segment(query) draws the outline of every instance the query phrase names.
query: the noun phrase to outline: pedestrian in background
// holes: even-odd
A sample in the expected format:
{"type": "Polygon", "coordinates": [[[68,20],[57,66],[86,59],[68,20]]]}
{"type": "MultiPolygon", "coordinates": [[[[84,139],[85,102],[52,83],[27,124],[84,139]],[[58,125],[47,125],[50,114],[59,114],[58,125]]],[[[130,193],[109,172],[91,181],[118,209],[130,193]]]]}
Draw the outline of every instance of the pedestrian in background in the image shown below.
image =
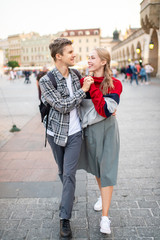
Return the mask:
{"type": "Polygon", "coordinates": [[[29,70],[25,70],[23,73],[25,77],[24,83],[28,83],[26,84],[31,83],[30,78],[31,72],[29,70]]]}
{"type": "Polygon", "coordinates": [[[117,71],[116,67],[113,67],[112,70],[113,77],[117,77],[117,71]]]}
{"type": "MultiPolygon", "coordinates": [[[[117,176],[119,156],[119,148],[120,144],[119,139],[119,133],[117,120],[115,116],[113,116],[117,108],[122,90],[122,86],[121,82],[112,76],[112,72],[110,68],[110,62],[111,60],[109,52],[104,48],[96,48],[90,53],[88,62],[89,70],[94,76],[89,78],[94,80],[94,84],[92,84],[88,93],[87,94],[87,99],[83,100],[81,105],[82,117],[82,126],[84,129],[84,142],[83,140],[78,169],[84,169],[88,172],[96,176],[97,181],[101,195],[93,207],[95,211],[102,211],[102,215],[100,223],[100,232],[107,234],[111,234],[109,215],[109,210],[112,197],[113,187],[117,181],[117,176]]],[[[86,78],[80,80],[82,85],[86,78]]]]}
{"type": "Polygon", "coordinates": [[[133,72],[132,71],[130,63],[127,67],[126,71],[127,79],[127,80],[131,80],[133,72]]]}
{"type": "Polygon", "coordinates": [[[143,80],[145,80],[145,84],[147,85],[148,84],[147,80],[147,76],[146,71],[143,65],[142,66],[140,72],[141,81],[141,85],[143,85],[143,80]]]}
{"type": "Polygon", "coordinates": [[[51,55],[55,62],[55,68],[51,72],[54,76],[57,87],[56,89],[47,75],[42,77],[39,82],[42,95],[42,101],[50,104],[51,108],[49,114],[47,133],[47,137],[53,153],[56,162],[58,166],[59,174],[60,179],[63,185],[62,195],[60,207],[60,236],[71,238],[72,234],[70,225],[70,221],[73,205],[75,190],[76,181],[75,176],[81,147],[82,137],[82,131],[80,121],[80,104],[82,100],[86,96],[86,92],[89,90],[90,86],[93,81],[89,79],[85,81],[81,89],[81,87],[78,75],[71,69],[68,68],[74,65],[75,56],[72,45],[72,41],[64,38],[59,38],[49,45],[51,55]]]}
{"type": "Polygon", "coordinates": [[[10,80],[14,80],[14,71],[12,69],[10,72],[10,80]]]}
{"type": "Polygon", "coordinates": [[[126,69],[123,65],[120,70],[121,75],[122,77],[122,81],[125,81],[126,73],[126,69]]]}
{"type": "Polygon", "coordinates": [[[132,71],[132,74],[130,82],[132,85],[133,80],[135,80],[137,85],[138,85],[138,72],[136,67],[134,63],[131,67],[132,71]]]}
{"type": "Polygon", "coordinates": [[[151,79],[149,78],[151,78],[151,74],[154,70],[154,69],[148,62],[145,66],[145,68],[147,76],[147,80],[149,83],[151,79]]]}

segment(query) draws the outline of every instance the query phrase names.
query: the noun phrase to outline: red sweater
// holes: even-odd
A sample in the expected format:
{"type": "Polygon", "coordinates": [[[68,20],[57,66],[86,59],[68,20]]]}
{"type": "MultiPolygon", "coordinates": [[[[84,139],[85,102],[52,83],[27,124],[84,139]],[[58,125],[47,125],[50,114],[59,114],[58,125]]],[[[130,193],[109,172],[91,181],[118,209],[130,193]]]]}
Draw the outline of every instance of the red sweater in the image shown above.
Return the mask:
{"type": "MultiPolygon", "coordinates": [[[[118,104],[119,104],[120,99],[120,95],[122,91],[122,86],[121,82],[117,79],[116,78],[112,78],[113,80],[114,87],[112,90],[110,87],[104,96],[102,92],[101,92],[99,88],[102,81],[103,81],[103,77],[93,77],[94,81],[94,84],[91,85],[89,92],[90,97],[88,98],[91,98],[96,110],[98,113],[100,115],[107,118],[108,117],[112,115],[112,112],[110,112],[109,107],[107,103],[107,101],[105,101],[105,97],[110,98],[115,102],[118,104]]],[[[83,77],[80,81],[82,87],[84,79],[83,77]]]]}

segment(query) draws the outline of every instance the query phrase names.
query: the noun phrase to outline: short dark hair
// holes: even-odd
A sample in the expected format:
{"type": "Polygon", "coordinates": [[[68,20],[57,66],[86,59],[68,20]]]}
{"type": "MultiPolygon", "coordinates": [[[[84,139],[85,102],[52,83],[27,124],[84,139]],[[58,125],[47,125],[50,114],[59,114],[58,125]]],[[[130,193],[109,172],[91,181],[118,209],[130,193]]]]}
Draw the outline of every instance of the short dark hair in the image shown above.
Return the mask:
{"type": "Polygon", "coordinates": [[[64,47],[68,45],[72,45],[72,41],[68,40],[70,39],[62,38],[58,38],[54,40],[53,43],[50,44],[49,47],[51,55],[55,62],[56,58],[56,54],[58,53],[62,55],[63,55],[63,51],[64,47]]]}

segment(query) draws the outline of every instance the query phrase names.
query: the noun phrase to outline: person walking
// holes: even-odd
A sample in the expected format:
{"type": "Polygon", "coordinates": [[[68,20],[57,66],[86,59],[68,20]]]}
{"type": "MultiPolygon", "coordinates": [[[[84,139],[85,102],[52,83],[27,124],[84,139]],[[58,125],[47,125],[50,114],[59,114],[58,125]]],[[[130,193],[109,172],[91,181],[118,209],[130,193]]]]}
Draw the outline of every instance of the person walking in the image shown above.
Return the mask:
{"type": "Polygon", "coordinates": [[[126,72],[127,80],[131,80],[133,72],[132,71],[130,63],[127,67],[126,72]]]}
{"type": "Polygon", "coordinates": [[[130,82],[132,85],[133,80],[135,79],[137,86],[138,84],[138,72],[136,66],[133,64],[131,67],[132,70],[132,74],[130,82]]]}
{"type": "MultiPolygon", "coordinates": [[[[84,129],[84,139],[82,145],[78,169],[84,169],[88,172],[96,176],[97,181],[101,195],[93,207],[95,211],[102,211],[102,215],[100,223],[100,232],[107,234],[111,234],[109,215],[109,210],[112,197],[113,187],[116,183],[117,179],[120,141],[119,140],[119,133],[117,119],[114,115],[120,100],[120,95],[122,91],[122,85],[120,81],[112,76],[112,72],[110,68],[110,62],[111,60],[109,52],[104,48],[96,48],[90,53],[88,63],[89,71],[93,73],[93,77],[89,77],[94,79],[94,84],[91,85],[89,92],[87,92],[87,98],[83,100],[81,104],[82,120],[82,126],[84,129]]],[[[81,86],[85,80],[85,78],[81,80],[81,86]]]]}
{"type": "Polygon", "coordinates": [[[151,80],[151,74],[154,70],[154,68],[148,63],[147,63],[144,68],[145,68],[147,76],[147,81],[150,82],[151,80]]]}
{"type": "Polygon", "coordinates": [[[145,84],[147,85],[148,84],[146,71],[143,65],[142,66],[140,72],[141,81],[141,85],[143,85],[143,80],[145,80],[145,84]]]}
{"type": "Polygon", "coordinates": [[[31,72],[29,70],[25,70],[24,73],[25,78],[24,83],[28,83],[26,84],[31,83],[30,78],[31,72]]]}
{"type": "Polygon", "coordinates": [[[58,166],[59,176],[63,186],[60,208],[60,237],[67,238],[72,238],[72,233],[70,223],[75,191],[75,182],[76,184],[75,176],[81,147],[82,137],[82,131],[80,121],[80,104],[82,100],[86,95],[86,93],[93,82],[94,81],[87,78],[82,87],[81,87],[78,75],[71,69],[68,68],[74,65],[75,56],[71,41],[64,38],[57,38],[49,46],[51,55],[55,62],[55,68],[50,72],[54,75],[57,85],[56,89],[47,75],[43,76],[39,81],[41,92],[41,98],[44,103],[46,102],[50,104],[51,108],[49,114],[47,133],[47,137],[53,153],[56,162],[58,166]]]}

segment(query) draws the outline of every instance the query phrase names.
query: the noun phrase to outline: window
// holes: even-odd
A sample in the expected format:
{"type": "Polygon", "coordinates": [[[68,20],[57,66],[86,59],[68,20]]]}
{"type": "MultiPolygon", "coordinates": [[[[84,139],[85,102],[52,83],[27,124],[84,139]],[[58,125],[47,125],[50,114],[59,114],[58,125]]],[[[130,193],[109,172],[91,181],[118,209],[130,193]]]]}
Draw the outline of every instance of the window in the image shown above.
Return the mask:
{"type": "Polygon", "coordinates": [[[90,31],[85,31],[86,36],[87,35],[90,35],[90,31]]]}
{"type": "Polygon", "coordinates": [[[98,41],[96,40],[98,39],[94,39],[94,42],[98,41]]]}
{"type": "Polygon", "coordinates": [[[88,42],[88,39],[86,39],[86,42],[88,42]]]}
{"type": "Polygon", "coordinates": [[[79,37],[81,35],[83,35],[83,31],[79,31],[78,33],[79,37]]]}
{"type": "Polygon", "coordinates": [[[74,36],[75,34],[76,33],[72,31],[71,33],[70,31],[70,36],[74,36]]]}
{"type": "Polygon", "coordinates": [[[98,30],[94,30],[94,35],[98,35],[98,30]]]}
{"type": "Polygon", "coordinates": [[[81,52],[81,47],[79,47],[79,52],[81,52]]]}
{"type": "Polygon", "coordinates": [[[81,43],[81,39],[79,39],[79,43],[81,43]]]}
{"type": "Polygon", "coordinates": [[[63,33],[64,36],[68,36],[68,33],[66,32],[63,33]]]}
{"type": "Polygon", "coordinates": [[[89,48],[87,46],[86,48],[86,52],[89,52],[89,48]]]}

